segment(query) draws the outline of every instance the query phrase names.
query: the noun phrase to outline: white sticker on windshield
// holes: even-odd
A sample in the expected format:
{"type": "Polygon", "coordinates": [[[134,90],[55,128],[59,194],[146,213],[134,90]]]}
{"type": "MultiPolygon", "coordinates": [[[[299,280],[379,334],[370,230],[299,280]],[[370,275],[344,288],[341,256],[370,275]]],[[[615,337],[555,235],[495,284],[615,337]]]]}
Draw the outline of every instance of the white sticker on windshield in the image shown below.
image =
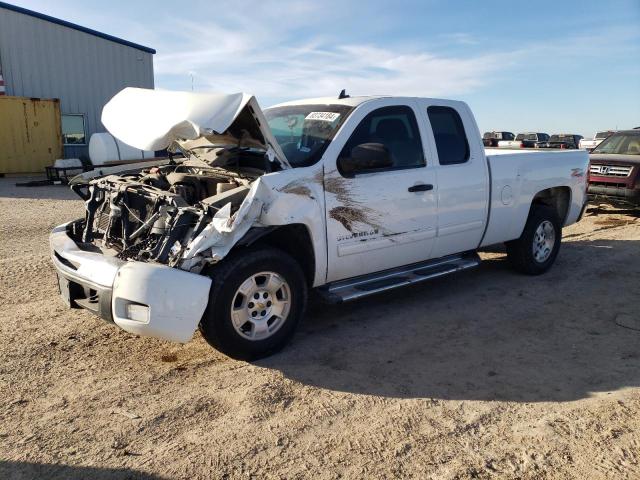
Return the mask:
{"type": "Polygon", "coordinates": [[[333,122],[339,118],[340,114],[332,112],[310,112],[305,118],[305,120],[313,120],[322,121],[333,122]]]}

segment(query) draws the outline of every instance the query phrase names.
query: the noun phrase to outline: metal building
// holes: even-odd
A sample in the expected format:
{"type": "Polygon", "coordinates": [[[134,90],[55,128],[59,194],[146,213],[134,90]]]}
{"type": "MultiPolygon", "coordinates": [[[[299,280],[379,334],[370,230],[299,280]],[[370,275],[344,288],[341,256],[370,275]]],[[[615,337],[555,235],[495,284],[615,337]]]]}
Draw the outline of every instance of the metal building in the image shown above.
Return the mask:
{"type": "Polygon", "coordinates": [[[103,106],[115,93],[128,86],[154,88],[153,65],[153,49],[55,18],[0,1],[0,86],[4,82],[4,90],[0,87],[0,94],[26,97],[47,98],[57,98],[60,102],[62,134],[65,158],[88,158],[88,144],[91,134],[105,131],[100,119],[103,106]]]}

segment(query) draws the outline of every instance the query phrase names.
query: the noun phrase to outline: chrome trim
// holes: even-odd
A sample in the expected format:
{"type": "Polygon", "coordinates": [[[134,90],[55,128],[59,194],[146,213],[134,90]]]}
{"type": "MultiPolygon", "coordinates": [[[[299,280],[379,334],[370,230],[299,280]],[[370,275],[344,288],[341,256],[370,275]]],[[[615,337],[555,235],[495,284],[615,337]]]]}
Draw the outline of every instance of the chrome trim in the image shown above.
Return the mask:
{"type": "Polygon", "coordinates": [[[590,173],[600,176],[623,177],[628,177],[631,173],[633,169],[633,166],[627,166],[598,164],[590,165],[590,173]]]}

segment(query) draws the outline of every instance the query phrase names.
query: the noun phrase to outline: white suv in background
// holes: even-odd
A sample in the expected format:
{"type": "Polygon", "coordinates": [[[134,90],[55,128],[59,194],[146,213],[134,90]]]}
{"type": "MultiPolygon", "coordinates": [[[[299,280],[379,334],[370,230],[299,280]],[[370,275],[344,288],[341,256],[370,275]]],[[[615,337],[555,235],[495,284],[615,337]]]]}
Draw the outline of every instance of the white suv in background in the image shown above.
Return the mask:
{"type": "Polygon", "coordinates": [[[580,140],[579,147],[581,149],[585,149],[591,151],[596,147],[604,140],[616,132],[610,130],[608,131],[601,131],[597,132],[592,139],[584,139],[580,140]]]}

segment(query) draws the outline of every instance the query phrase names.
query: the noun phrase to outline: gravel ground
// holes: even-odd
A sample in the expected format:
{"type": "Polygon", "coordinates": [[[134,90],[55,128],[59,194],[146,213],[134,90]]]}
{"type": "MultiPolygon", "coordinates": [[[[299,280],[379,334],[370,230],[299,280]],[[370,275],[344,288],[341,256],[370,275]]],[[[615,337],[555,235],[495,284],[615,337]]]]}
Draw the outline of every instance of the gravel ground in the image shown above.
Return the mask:
{"type": "Polygon", "coordinates": [[[67,310],[58,298],[46,237],[53,226],[82,215],[83,205],[64,187],[15,188],[15,179],[0,179],[0,478],[99,479],[320,478],[410,478],[431,479],[486,478],[640,478],[640,216],[611,208],[592,209],[581,223],[565,229],[563,246],[554,269],[540,277],[525,277],[509,271],[502,251],[484,253],[480,269],[341,306],[327,306],[313,300],[305,321],[291,345],[280,354],[256,363],[236,362],[209,348],[198,333],[189,344],[180,345],[129,335],[81,310],[67,310]]]}

